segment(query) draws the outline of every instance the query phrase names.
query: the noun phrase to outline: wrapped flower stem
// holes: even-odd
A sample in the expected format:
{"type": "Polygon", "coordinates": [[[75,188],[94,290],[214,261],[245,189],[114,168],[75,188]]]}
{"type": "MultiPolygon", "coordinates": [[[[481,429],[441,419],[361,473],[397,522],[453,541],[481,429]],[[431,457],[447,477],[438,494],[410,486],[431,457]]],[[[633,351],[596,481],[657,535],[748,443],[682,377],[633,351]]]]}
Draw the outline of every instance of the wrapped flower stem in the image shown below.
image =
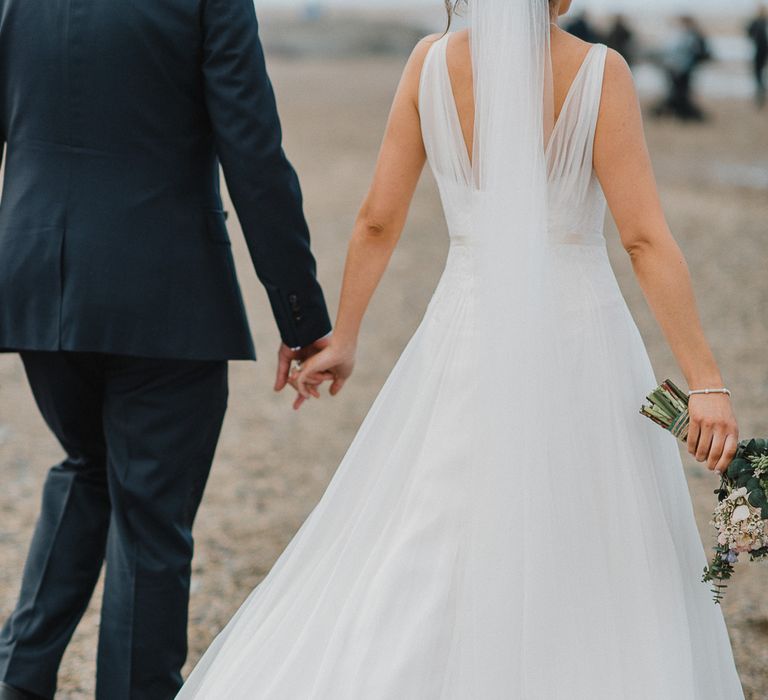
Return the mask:
{"type": "Polygon", "coordinates": [[[666,380],[663,384],[650,393],[647,398],[649,404],[642,407],[641,413],[683,441],[687,440],[690,418],[688,411],[688,396],[670,380],[666,380]]]}

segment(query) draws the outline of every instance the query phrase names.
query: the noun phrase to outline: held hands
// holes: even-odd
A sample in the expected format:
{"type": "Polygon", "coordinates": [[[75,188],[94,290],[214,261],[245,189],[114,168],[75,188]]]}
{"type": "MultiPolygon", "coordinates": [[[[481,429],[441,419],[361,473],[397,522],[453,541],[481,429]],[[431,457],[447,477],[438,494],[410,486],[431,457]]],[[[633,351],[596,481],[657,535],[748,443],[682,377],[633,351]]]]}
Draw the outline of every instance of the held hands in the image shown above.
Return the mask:
{"type": "MultiPolygon", "coordinates": [[[[293,350],[283,343],[280,347],[278,353],[278,362],[276,378],[274,389],[276,392],[280,392],[289,384],[293,384],[292,379],[292,375],[294,363],[301,363],[323,350],[328,346],[330,342],[328,338],[322,338],[307,346],[298,350],[293,350]]],[[[299,407],[294,404],[294,409],[299,407]]]]}
{"type": "Polygon", "coordinates": [[[330,393],[333,396],[337,395],[353,372],[355,361],[355,345],[342,344],[331,339],[322,339],[298,351],[293,351],[284,345],[280,349],[275,390],[280,391],[289,384],[298,392],[293,405],[294,410],[298,410],[309,398],[320,398],[319,387],[326,381],[331,382],[330,393]]]}
{"type": "Polygon", "coordinates": [[[690,425],[687,443],[689,453],[700,462],[706,462],[709,471],[724,472],[735,456],[739,440],[739,430],[729,397],[723,394],[691,395],[689,402],[690,425]]]}
{"type": "Polygon", "coordinates": [[[356,348],[352,345],[347,345],[331,340],[327,347],[304,363],[299,372],[292,376],[292,384],[298,393],[294,408],[298,409],[303,403],[311,397],[319,398],[318,387],[326,381],[331,381],[330,392],[331,396],[336,396],[341,390],[354,369],[356,348]]]}

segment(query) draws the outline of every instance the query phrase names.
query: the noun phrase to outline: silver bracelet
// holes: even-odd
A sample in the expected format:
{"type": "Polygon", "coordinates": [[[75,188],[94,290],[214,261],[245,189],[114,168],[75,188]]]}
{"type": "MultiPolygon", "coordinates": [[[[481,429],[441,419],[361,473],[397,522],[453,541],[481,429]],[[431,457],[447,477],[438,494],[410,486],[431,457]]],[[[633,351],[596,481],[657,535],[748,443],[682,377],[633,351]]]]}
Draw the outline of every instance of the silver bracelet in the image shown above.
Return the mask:
{"type": "Polygon", "coordinates": [[[688,392],[688,396],[690,397],[694,395],[725,394],[723,395],[731,396],[731,391],[724,387],[717,389],[708,389],[692,390],[688,392]]]}

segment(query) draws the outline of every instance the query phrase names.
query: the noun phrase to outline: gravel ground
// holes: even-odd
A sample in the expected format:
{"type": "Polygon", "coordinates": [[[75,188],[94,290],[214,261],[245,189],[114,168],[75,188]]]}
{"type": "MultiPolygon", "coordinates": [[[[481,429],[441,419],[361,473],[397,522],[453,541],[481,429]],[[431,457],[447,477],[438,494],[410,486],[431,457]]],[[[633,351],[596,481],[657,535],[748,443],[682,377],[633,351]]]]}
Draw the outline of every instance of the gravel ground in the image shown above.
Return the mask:
{"type": "MultiPolygon", "coordinates": [[[[261,363],[232,365],[230,410],[205,501],[199,517],[190,628],[192,663],[267,571],[317,501],[371,403],[422,314],[443,265],[447,247],[440,206],[431,178],[426,176],[419,189],[404,239],[372,308],[364,330],[358,372],[341,397],[292,414],[288,396],[273,396],[271,384],[277,338],[263,292],[252,273],[235,221],[231,224],[244,292],[251,311],[261,363]]],[[[748,104],[712,103],[713,120],[708,125],[686,128],[666,122],[649,124],[649,136],[671,224],[685,250],[694,275],[706,327],[734,394],[744,435],[768,435],[763,399],[768,393],[768,327],[764,310],[768,304],[766,261],[768,199],[760,184],[768,167],[768,128],[748,104]]],[[[346,239],[368,181],[401,61],[385,57],[348,61],[273,61],[273,76],[283,111],[288,150],[302,176],[321,274],[335,308],[346,239]]],[[[60,452],[36,412],[16,356],[2,356],[0,366],[0,619],[13,606],[24,556],[34,522],[46,466],[60,459],[60,452]]],[[[764,594],[768,573],[764,566],[743,567],[724,605],[747,695],[750,700],[768,699],[768,597],[764,594]]],[[[59,699],[80,700],[93,696],[94,652],[98,621],[98,594],[63,660],[59,699]]],[[[659,377],[680,376],[643,300],[613,229],[609,227],[610,248],[619,280],[647,342],[659,377]]],[[[713,478],[686,456],[685,465],[704,538],[712,540],[707,523],[712,504],[713,478]]]]}

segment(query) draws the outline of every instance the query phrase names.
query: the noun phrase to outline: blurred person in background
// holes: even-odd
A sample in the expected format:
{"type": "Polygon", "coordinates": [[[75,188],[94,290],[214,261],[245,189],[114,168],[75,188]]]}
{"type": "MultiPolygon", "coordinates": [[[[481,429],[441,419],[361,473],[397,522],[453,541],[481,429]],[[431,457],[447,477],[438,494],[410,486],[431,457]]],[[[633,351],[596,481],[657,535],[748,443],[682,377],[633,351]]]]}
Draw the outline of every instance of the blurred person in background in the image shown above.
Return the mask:
{"type": "Polygon", "coordinates": [[[564,29],[572,35],[589,43],[601,43],[602,37],[595,27],[589,15],[586,11],[582,11],[574,17],[574,19],[565,25],[564,29]]]}
{"type": "Polygon", "coordinates": [[[308,21],[319,21],[325,14],[323,5],[319,2],[308,2],[304,8],[304,18],[308,21]]]}
{"type": "Polygon", "coordinates": [[[758,14],[750,23],[747,28],[747,33],[754,46],[754,63],[756,86],[756,101],[759,108],[763,108],[766,103],[766,94],[765,71],[768,60],[768,10],[765,5],[761,5],[758,10],[758,14]]]}
{"type": "Polygon", "coordinates": [[[706,116],[703,110],[695,103],[692,92],[695,73],[703,64],[713,59],[707,38],[697,21],[691,15],[679,17],[679,28],[665,49],[661,53],[660,62],[667,75],[669,86],[668,96],[653,110],[656,117],[669,115],[684,121],[704,121],[706,116]]]}
{"type": "Polygon", "coordinates": [[[608,47],[618,52],[627,62],[631,66],[634,61],[635,57],[635,35],[624,15],[619,14],[615,16],[613,23],[606,36],[605,41],[608,47]]]}

